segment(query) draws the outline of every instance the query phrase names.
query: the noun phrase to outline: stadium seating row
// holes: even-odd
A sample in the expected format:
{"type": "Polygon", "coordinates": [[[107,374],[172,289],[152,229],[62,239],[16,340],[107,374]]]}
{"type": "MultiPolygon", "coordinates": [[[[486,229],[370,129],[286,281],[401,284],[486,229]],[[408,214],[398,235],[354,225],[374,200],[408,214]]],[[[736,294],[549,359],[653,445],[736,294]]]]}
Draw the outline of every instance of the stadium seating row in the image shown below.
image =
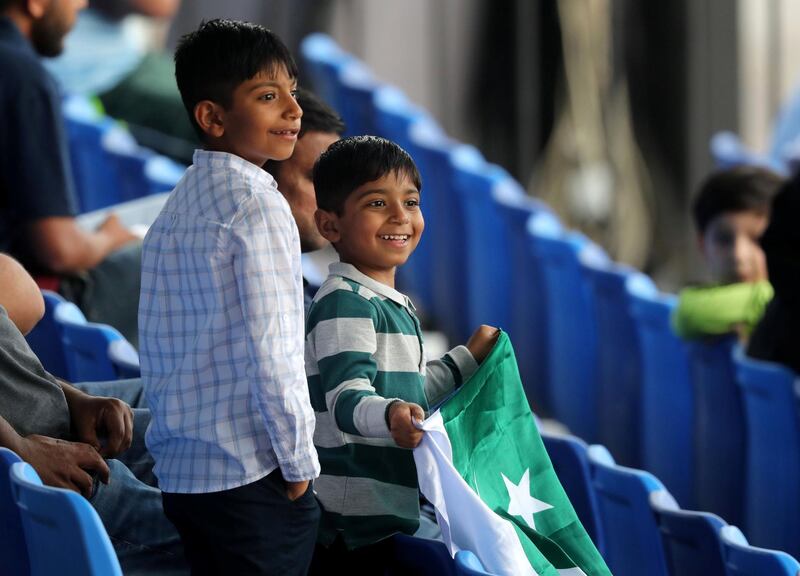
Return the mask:
{"type": "Polygon", "coordinates": [[[428,225],[415,255],[398,272],[398,285],[412,296],[419,309],[453,341],[464,341],[478,323],[494,324],[508,331],[515,346],[521,374],[531,405],[538,414],[556,418],[586,441],[604,443],[623,464],[642,467],[660,477],[681,505],[711,511],[743,527],[755,543],[800,554],[800,511],[798,499],[800,425],[794,389],[796,375],[782,368],[746,359],[733,341],[687,343],[677,338],[669,324],[676,297],[660,293],[646,275],[611,261],[591,239],[565,228],[547,206],[531,197],[503,169],[486,161],[477,149],[450,139],[430,115],[409,101],[400,90],[379,82],[366,67],[325,35],[314,34],[301,43],[301,52],[317,91],[341,112],[351,134],[368,133],[388,137],[407,149],[418,164],[423,178],[423,207],[428,225]]]}

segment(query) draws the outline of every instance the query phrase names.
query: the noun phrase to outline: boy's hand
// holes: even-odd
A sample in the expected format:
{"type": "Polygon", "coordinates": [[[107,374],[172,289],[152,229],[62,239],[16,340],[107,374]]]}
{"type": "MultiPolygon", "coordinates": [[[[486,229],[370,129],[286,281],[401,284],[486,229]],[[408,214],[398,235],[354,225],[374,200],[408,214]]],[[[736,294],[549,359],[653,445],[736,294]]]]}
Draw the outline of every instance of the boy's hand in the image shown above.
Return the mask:
{"type": "Polygon", "coordinates": [[[286,484],[287,496],[290,501],[294,501],[304,495],[308,489],[309,481],[305,480],[306,481],[291,482],[287,481],[286,484]]]}
{"type": "Polygon", "coordinates": [[[391,435],[394,441],[399,447],[413,449],[420,443],[422,439],[423,431],[415,427],[412,421],[412,417],[421,422],[424,418],[424,410],[417,404],[398,401],[391,405],[388,418],[391,435]]]}
{"type": "Polygon", "coordinates": [[[482,363],[493,347],[501,331],[494,327],[486,325],[481,325],[472,335],[466,344],[466,346],[478,364],[482,363]]]}

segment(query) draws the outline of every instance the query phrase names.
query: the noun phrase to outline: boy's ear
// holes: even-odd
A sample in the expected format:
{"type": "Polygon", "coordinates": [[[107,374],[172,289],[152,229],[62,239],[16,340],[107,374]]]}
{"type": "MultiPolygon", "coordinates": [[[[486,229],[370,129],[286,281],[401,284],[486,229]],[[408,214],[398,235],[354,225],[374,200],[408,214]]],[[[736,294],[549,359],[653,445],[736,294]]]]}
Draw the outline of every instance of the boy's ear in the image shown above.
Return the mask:
{"type": "Polygon", "coordinates": [[[331,243],[334,244],[340,240],[341,236],[339,228],[338,216],[333,212],[326,211],[318,208],[315,212],[314,217],[318,230],[323,237],[331,243]]]}
{"type": "Polygon", "coordinates": [[[204,133],[212,137],[218,138],[224,135],[224,109],[218,104],[209,100],[202,100],[195,105],[194,110],[194,118],[204,133]]]}

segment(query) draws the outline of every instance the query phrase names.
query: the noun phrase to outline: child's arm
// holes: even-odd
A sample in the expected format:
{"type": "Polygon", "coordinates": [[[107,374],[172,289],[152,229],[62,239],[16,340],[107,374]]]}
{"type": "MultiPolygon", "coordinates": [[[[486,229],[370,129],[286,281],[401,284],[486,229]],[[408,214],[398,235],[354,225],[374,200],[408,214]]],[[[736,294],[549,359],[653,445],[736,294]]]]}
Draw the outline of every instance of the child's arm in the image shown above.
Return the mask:
{"type": "Polygon", "coordinates": [[[325,410],[335,419],[336,427],[342,432],[366,437],[387,438],[391,436],[387,420],[387,406],[396,398],[385,398],[376,393],[375,382],[378,374],[377,351],[377,310],[369,301],[354,292],[340,289],[325,295],[314,303],[309,314],[306,347],[308,373],[314,406],[318,411],[325,410]]]}
{"type": "Polygon", "coordinates": [[[430,405],[435,404],[451,391],[454,387],[458,387],[472,375],[491,350],[499,334],[499,329],[486,325],[481,325],[472,335],[465,346],[458,346],[446,354],[440,359],[429,361],[426,365],[425,393],[430,405]]]}
{"type": "Polygon", "coordinates": [[[319,475],[319,465],[313,441],[315,419],[310,404],[304,366],[304,318],[300,252],[293,220],[287,204],[277,195],[264,197],[257,195],[247,200],[241,208],[242,218],[233,224],[233,273],[237,284],[229,289],[237,290],[241,305],[246,351],[252,363],[252,369],[249,375],[254,399],[263,419],[283,476],[288,483],[308,481],[319,475]]]}

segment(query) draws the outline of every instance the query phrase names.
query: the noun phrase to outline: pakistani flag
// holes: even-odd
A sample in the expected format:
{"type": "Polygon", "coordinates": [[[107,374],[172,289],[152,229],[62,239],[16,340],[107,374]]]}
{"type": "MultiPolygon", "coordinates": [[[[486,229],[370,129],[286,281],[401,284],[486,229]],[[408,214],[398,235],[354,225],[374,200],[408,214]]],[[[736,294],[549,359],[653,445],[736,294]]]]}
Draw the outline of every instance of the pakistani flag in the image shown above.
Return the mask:
{"type": "Polygon", "coordinates": [[[496,345],[474,376],[421,425],[427,433],[414,453],[421,491],[435,507],[444,540],[453,555],[459,550],[469,550],[476,554],[488,571],[494,574],[514,576],[531,575],[550,576],[607,575],[611,574],[580,522],[556,476],[542,442],[522,388],[513,349],[507,335],[502,332],[496,345]]]}

